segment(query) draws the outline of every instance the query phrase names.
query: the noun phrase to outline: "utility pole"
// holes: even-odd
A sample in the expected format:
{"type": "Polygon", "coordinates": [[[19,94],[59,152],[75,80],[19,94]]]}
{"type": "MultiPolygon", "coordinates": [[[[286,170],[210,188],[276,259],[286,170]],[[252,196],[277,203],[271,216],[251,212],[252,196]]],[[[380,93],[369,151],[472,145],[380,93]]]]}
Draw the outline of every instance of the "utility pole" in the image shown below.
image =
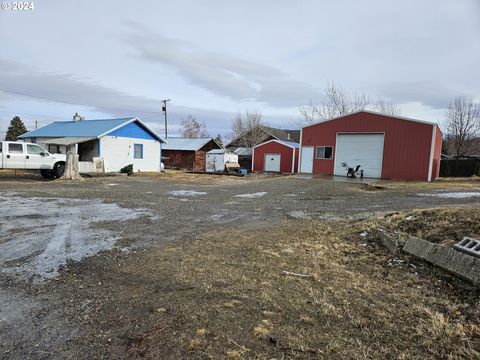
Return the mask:
{"type": "Polygon", "coordinates": [[[161,101],[163,102],[162,111],[164,112],[165,128],[165,140],[168,136],[167,125],[167,102],[171,101],[171,99],[165,99],[161,101]]]}
{"type": "Polygon", "coordinates": [[[39,128],[38,127],[38,120],[35,120],[35,129],[39,128]]]}

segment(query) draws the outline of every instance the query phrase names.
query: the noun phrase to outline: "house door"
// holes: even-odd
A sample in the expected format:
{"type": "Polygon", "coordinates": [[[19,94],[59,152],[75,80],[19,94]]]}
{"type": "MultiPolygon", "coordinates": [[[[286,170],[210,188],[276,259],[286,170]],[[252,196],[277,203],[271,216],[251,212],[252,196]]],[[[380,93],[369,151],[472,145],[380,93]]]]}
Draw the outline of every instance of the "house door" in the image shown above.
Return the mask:
{"type": "Polygon", "coordinates": [[[312,173],[313,171],[313,165],[314,147],[312,146],[303,146],[301,149],[301,156],[300,173],[312,173]]]}
{"type": "Polygon", "coordinates": [[[265,172],[280,172],[280,167],[281,155],[279,154],[265,154],[265,158],[264,169],[265,172]]]}

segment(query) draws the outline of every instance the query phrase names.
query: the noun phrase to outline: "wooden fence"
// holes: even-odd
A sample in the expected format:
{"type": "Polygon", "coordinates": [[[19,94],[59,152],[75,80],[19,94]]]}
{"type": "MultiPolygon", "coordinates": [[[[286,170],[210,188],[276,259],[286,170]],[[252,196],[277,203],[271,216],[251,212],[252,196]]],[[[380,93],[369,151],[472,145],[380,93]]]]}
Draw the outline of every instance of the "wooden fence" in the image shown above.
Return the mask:
{"type": "Polygon", "coordinates": [[[440,177],[470,177],[474,175],[480,176],[480,158],[466,158],[464,159],[449,159],[441,160],[440,169],[440,177]]]}

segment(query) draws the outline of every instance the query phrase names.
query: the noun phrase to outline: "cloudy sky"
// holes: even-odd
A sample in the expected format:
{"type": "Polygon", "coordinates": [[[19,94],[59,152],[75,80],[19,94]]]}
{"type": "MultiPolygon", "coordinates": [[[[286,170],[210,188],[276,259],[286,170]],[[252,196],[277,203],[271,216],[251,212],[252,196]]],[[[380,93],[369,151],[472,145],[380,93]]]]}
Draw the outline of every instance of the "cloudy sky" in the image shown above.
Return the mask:
{"type": "Polygon", "coordinates": [[[0,10],[0,132],[5,130],[14,114],[21,116],[31,130],[36,119],[41,126],[55,120],[69,119],[76,111],[88,119],[137,116],[161,132],[164,127],[160,99],[170,98],[171,129],[175,130],[181,118],[190,114],[206,123],[211,134],[229,134],[234,114],[248,110],[262,112],[269,125],[285,128],[295,126],[299,120],[298,106],[310,99],[321,100],[326,83],[333,81],[350,91],[385,98],[399,105],[402,115],[442,123],[444,110],[453,97],[464,94],[480,100],[480,0],[439,1],[435,0],[348,0],[192,0],[158,1],[33,0],[34,10],[26,11],[0,10]]]}

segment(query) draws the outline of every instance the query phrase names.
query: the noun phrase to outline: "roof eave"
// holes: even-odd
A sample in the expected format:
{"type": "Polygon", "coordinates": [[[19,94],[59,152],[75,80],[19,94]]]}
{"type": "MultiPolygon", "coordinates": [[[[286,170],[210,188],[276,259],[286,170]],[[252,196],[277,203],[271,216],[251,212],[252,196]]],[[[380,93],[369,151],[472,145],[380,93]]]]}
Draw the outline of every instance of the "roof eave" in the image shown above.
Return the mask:
{"type": "Polygon", "coordinates": [[[339,116],[334,117],[326,120],[322,120],[312,124],[303,127],[302,129],[314,126],[331,121],[336,120],[352,115],[360,113],[366,113],[394,118],[395,119],[408,121],[413,122],[420,123],[433,126],[435,125],[438,126],[438,124],[434,122],[425,121],[396,115],[385,114],[383,113],[367,110],[359,110],[357,111],[339,116]]]}

